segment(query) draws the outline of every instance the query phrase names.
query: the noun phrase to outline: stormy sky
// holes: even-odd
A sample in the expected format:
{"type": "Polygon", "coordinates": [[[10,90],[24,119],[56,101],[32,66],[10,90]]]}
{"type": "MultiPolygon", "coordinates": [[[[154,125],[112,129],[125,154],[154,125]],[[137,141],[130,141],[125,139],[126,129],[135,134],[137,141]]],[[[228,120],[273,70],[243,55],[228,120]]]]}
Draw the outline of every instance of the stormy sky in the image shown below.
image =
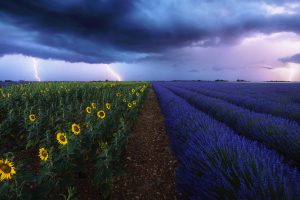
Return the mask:
{"type": "Polygon", "coordinates": [[[0,4],[0,80],[10,79],[15,80],[37,80],[37,76],[43,80],[76,80],[81,81],[115,79],[120,76],[122,80],[157,80],[200,79],[204,80],[225,79],[231,80],[242,79],[257,81],[268,80],[285,80],[300,81],[300,2],[289,0],[254,0],[248,1],[236,0],[90,0],[2,0],[0,4]]]}

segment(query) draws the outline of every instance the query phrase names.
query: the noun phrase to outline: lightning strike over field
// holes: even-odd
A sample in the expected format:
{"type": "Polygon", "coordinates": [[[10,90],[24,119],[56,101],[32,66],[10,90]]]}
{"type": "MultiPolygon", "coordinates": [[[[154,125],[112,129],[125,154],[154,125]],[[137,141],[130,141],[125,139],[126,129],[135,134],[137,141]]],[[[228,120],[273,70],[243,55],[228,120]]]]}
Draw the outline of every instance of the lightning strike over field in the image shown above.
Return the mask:
{"type": "Polygon", "coordinates": [[[38,70],[38,63],[36,59],[34,58],[32,58],[34,70],[34,75],[36,79],[40,82],[41,82],[41,78],[39,77],[38,70]]]}
{"type": "Polygon", "coordinates": [[[297,74],[297,68],[299,68],[299,65],[297,64],[290,64],[289,73],[289,81],[293,81],[294,76],[297,74]]]}
{"type": "Polygon", "coordinates": [[[107,70],[109,70],[107,71],[113,75],[111,76],[114,76],[118,81],[122,81],[122,80],[119,74],[118,74],[107,64],[105,65],[107,70]]]}

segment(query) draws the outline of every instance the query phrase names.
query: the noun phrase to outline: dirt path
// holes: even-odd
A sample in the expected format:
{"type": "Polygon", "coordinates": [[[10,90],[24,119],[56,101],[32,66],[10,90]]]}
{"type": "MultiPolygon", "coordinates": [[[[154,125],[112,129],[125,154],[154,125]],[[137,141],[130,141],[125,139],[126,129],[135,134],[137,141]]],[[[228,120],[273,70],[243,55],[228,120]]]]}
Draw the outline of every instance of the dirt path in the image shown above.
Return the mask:
{"type": "Polygon", "coordinates": [[[123,155],[123,159],[122,163],[125,169],[125,175],[114,180],[113,194],[112,199],[122,199],[129,200],[133,199],[152,200],[161,200],[165,199],[176,200],[177,198],[175,192],[175,172],[176,162],[174,158],[172,157],[168,147],[168,138],[165,132],[163,118],[154,91],[151,89],[148,94],[144,103],[144,105],[133,129],[133,132],[130,136],[123,155]]]}

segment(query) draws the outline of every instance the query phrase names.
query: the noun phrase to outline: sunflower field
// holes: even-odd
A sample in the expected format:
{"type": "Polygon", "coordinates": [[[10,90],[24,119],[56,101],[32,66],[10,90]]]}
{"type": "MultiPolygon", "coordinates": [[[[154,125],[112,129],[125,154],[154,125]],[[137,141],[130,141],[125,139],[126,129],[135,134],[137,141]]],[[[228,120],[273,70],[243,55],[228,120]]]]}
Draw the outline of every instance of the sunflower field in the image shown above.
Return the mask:
{"type": "Polygon", "coordinates": [[[119,163],[123,145],[130,130],[137,116],[146,94],[149,83],[145,82],[125,82],[121,83],[113,82],[91,82],[87,83],[69,82],[45,82],[43,83],[32,83],[21,85],[16,85],[0,88],[0,199],[79,199],[81,194],[89,190],[96,191],[102,199],[109,198],[112,179],[122,172],[119,163]]]}

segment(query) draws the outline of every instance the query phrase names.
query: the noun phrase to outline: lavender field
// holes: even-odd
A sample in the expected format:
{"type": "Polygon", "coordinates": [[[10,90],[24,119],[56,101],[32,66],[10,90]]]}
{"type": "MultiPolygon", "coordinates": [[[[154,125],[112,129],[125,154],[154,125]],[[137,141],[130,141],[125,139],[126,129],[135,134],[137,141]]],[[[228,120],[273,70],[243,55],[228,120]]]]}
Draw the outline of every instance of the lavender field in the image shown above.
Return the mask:
{"type": "Polygon", "coordinates": [[[165,118],[166,129],[170,139],[172,150],[179,163],[176,177],[178,190],[182,195],[183,199],[240,199],[297,199],[300,195],[300,159],[299,155],[300,149],[300,84],[294,83],[224,83],[202,82],[154,82],[153,86],[158,98],[162,112],[165,118]]]}

